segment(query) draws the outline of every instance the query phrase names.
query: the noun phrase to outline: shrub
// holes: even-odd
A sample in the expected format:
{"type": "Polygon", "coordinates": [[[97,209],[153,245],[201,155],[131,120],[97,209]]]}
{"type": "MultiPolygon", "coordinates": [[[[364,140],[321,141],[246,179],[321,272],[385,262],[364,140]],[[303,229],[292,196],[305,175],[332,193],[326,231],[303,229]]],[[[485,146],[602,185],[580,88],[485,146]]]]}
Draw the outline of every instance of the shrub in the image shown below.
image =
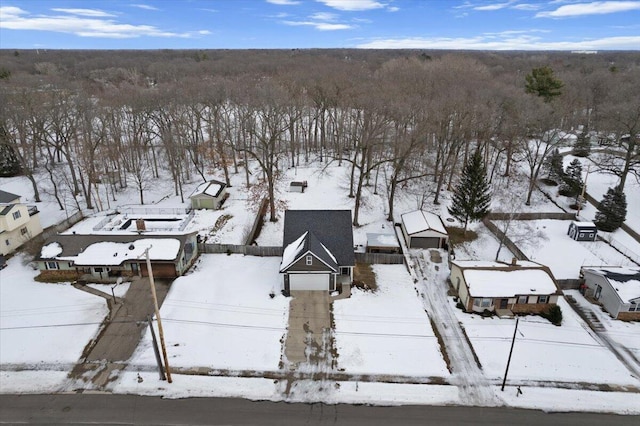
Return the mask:
{"type": "Polygon", "coordinates": [[[560,327],[563,317],[561,309],[558,305],[552,305],[546,310],[541,313],[541,316],[545,318],[555,325],[560,327]]]}

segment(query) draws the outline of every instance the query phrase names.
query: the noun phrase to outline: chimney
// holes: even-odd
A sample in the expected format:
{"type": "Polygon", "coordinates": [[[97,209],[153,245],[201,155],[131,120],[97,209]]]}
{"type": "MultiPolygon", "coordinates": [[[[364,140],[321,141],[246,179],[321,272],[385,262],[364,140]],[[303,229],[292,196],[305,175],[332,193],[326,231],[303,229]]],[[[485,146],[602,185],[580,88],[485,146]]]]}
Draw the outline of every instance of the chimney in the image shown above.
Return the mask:
{"type": "Polygon", "coordinates": [[[512,266],[517,266],[517,258],[515,257],[513,257],[511,263],[512,266]]]}
{"type": "Polygon", "coordinates": [[[136,230],[139,231],[144,231],[146,230],[145,223],[143,219],[136,219],[136,230]]]}

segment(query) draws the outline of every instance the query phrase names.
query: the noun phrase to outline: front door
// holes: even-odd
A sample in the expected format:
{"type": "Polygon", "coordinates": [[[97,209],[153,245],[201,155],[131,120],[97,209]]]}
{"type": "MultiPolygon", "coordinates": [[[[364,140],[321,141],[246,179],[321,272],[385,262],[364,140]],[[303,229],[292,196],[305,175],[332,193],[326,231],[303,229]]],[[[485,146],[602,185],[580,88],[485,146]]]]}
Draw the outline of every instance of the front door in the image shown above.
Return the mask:
{"type": "Polygon", "coordinates": [[[506,298],[502,298],[504,299],[500,299],[499,308],[502,309],[506,309],[508,306],[508,299],[506,298]]]}
{"type": "Polygon", "coordinates": [[[601,293],[602,287],[600,285],[596,285],[596,289],[594,297],[597,300],[599,300],[601,293]]]}

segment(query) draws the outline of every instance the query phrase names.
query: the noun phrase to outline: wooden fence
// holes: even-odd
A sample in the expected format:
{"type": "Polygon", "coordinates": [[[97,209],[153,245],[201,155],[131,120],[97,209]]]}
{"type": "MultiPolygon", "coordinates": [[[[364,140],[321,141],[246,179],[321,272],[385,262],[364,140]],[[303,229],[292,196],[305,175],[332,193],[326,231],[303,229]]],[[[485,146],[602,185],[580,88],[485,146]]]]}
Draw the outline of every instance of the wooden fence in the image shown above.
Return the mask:
{"type": "Polygon", "coordinates": [[[575,220],[576,218],[574,213],[546,212],[539,212],[517,213],[501,213],[498,212],[494,213],[489,213],[486,218],[490,220],[540,220],[544,219],[567,220],[575,220]]]}
{"type": "Polygon", "coordinates": [[[266,213],[268,198],[266,197],[262,199],[262,200],[259,206],[255,219],[251,229],[247,236],[245,241],[245,245],[250,246],[257,237],[266,213]]]}
{"type": "Polygon", "coordinates": [[[405,264],[405,259],[404,255],[400,254],[369,253],[361,253],[357,252],[359,253],[355,253],[355,258],[356,262],[371,264],[405,264]]]}
{"type": "Polygon", "coordinates": [[[504,246],[510,250],[518,260],[529,260],[527,256],[504,234],[501,230],[486,217],[483,220],[483,224],[494,234],[499,241],[502,240],[504,246]]]}
{"type": "Polygon", "coordinates": [[[244,245],[222,244],[216,244],[200,243],[198,246],[199,253],[221,254],[225,253],[230,254],[240,254],[256,256],[266,256],[277,257],[282,256],[283,249],[279,246],[262,246],[244,245]]]}

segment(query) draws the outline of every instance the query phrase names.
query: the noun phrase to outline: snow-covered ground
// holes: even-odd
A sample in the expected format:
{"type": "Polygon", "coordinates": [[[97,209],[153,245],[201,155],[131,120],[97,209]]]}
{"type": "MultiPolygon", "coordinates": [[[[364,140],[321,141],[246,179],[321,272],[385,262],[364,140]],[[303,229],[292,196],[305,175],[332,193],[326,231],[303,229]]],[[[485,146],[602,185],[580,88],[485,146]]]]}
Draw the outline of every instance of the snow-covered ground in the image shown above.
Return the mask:
{"type": "MultiPolygon", "coordinates": [[[[640,386],[640,381],[632,376],[628,369],[607,349],[577,315],[564,299],[560,299],[558,303],[562,310],[563,316],[562,326],[555,326],[545,319],[538,316],[530,316],[520,317],[508,378],[509,383],[525,384],[529,381],[582,383],[609,384],[613,386],[640,386]]],[[[503,379],[516,320],[496,317],[487,318],[474,314],[467,314],[456,308],[456,315],[464,327],[478,357],[486,376],[495,382],[503,379]]],[[[451,298],[451,307],[455,305],[451,298]]]]}
{"type": "Polygon", "coordinates": [[[42,364],[44,368],[57,364],[65,365],[68,369],[78,361],[86,344],[95,336],[101,323],[109,312],[104,299],[73,288],[70,284],[48,284],[34,281],[37,271],[23,264],[26,260],[21,254],[9,259],[7,267],[0,272],[0,368],[7,364],[21,364],[31,366],[42,364]]]}
{"type": "Polygon", "coordinates": [[[442,357],[439,344],[431,326],[429,318],[418,298],[412,280],[404,265],[372,265],[378,287],[376,292],[353,289],[351,298],[334,301],[335,336],[338,355],[338,368],[352,374],[381,374],[446,377],[450,375],[442,357]]]}
{"type": "MultiPolygon", "coordinates": [[[[286,331],[289,300],[280,294],[279,257],[257,257],[237,255],[224,255],[202,254],[191,273],[175,280],[161,308],[161,315],[169,356],[169,362],[172,367],[191,368],[202,367],[214,369],[249,370],[277,370],[281,352],[281,340],[286,331]]],[[[133,366],[156,366],[156,361],[148,330],[131,360],[133,366]]]]}
{"type": "MultiPolygon", "coordinates": [[[[537,220],[533,221],[513,221],[511,227],[517,232],[517,228],[527,226],[537,234],[528,239],[523,239],[517,243],[518,247],[533,261],[549,266],[556,279],[578,279],[581,266],[601,266],[605,265],[626,266],[634,265],[630,260],[604,242],[600,241],[591,242],[575,241],[568,236],[567,232],[570,221],[554,220],[537,220]]],[[[501,221],[494,222],[500,227],[501,221]]]]}

